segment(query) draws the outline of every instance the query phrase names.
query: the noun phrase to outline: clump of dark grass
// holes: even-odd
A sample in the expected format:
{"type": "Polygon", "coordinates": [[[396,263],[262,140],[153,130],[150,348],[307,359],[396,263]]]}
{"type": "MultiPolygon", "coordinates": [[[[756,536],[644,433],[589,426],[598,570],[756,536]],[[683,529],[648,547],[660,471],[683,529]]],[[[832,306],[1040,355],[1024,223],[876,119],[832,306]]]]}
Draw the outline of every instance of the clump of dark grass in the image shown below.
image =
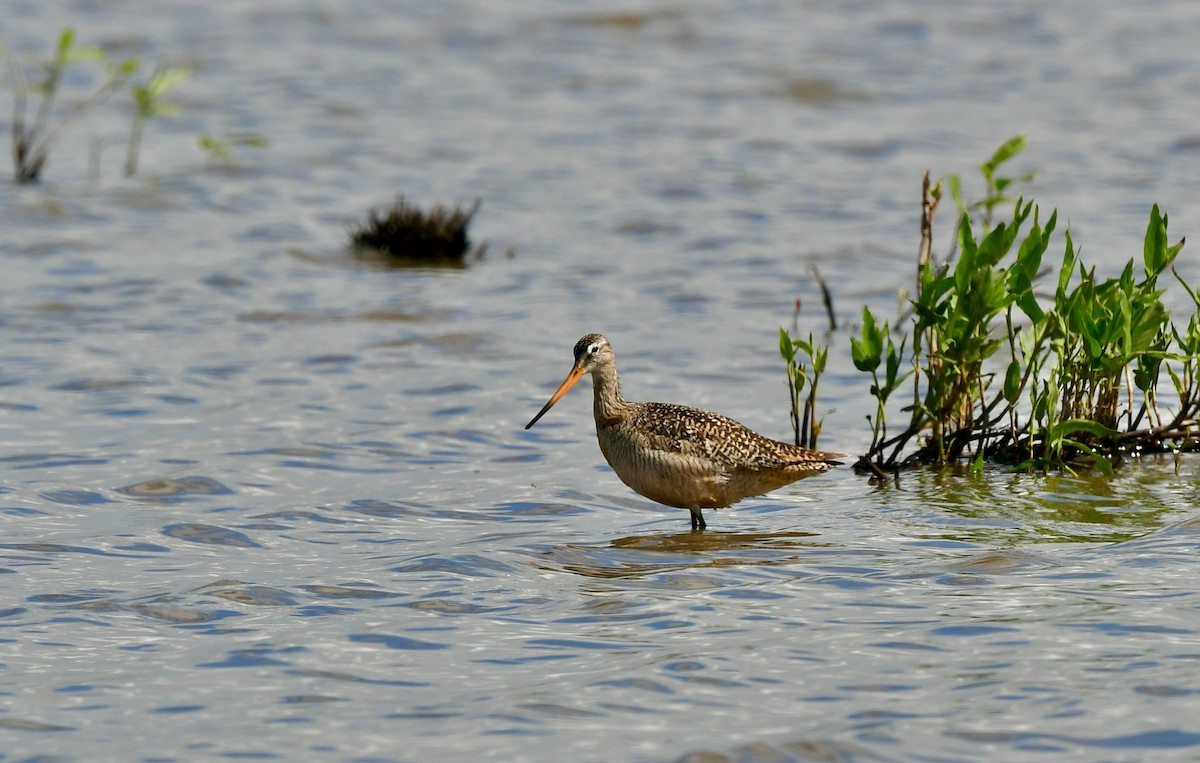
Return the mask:
{"type": "MultiPolygon", "coordinates": [[[[428,265],[443,266],[464,266],[472,250],[467,227],[481,204],[477,200],[469,209],[458,206],[451,208],[436,204],[425,210],[399,196],[390,208],[370,210],[365,221],[356,223],[350,230],[351,246],[356,258],[398,266],[428,265]]],[[[474,254],[483,254],[481,246],[474,254]]]]}

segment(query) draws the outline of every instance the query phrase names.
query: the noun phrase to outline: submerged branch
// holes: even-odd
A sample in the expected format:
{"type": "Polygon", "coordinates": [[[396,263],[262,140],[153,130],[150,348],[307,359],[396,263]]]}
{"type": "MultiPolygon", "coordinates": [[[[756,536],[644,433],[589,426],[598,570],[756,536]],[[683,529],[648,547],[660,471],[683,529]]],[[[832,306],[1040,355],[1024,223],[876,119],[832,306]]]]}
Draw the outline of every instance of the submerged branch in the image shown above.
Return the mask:
{"type": "Polygon", "coordinates": [[[829,322],[829,330],[834,332],[837,328],[837,322],[830,290],[827,283],[821,274],[817,266],[814,263],[811,267],[812,275],[818,284],[822,293],[822,299],[829,322]]]}
{"type": "Polygon", "coordinates": [[[926,266],[930,261],[932,254],[932,233],[933,221],[940,198],[940,183],[938,187],[939,192],[931,195],[931,186],[929,170],[925,170],[923,174],[920,231],[920,242],[917,263],[917,286],[919,290],[921,274],[926,266]]]}

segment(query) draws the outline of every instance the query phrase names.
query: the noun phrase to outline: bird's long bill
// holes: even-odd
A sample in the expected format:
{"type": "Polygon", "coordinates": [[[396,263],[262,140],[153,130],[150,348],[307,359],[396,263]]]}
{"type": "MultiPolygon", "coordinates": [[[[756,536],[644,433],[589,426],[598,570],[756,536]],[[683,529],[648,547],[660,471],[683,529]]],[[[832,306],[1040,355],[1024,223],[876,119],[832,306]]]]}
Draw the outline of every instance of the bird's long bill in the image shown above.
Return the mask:
{"type": "Polygon", "coordinates": [[[525,427],[526,431],[530,428],[586,373],[581,365],[576,365],[571,370],[566,378],[548,401],[525,427]]]}

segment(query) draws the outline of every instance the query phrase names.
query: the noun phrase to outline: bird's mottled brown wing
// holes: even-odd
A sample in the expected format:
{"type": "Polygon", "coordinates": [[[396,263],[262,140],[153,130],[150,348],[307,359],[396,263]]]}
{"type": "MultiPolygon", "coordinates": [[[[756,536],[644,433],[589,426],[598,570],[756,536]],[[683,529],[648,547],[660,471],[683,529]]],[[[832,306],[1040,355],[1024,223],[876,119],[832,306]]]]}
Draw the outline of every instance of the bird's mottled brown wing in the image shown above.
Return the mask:
{"type": "Polygon", "coordinates": [[[797,463],[812,462],[816,470],[827,468],[824,464],[832,454],[817,453],[766,438],[756,433],[733,419],[704,410],[679,405],[656,403],[639,404],[633,423],[636,429],[645,434],[651,447],[656,450],[709,459],[721,465],[731,468],[781,469],[797,463]]]}

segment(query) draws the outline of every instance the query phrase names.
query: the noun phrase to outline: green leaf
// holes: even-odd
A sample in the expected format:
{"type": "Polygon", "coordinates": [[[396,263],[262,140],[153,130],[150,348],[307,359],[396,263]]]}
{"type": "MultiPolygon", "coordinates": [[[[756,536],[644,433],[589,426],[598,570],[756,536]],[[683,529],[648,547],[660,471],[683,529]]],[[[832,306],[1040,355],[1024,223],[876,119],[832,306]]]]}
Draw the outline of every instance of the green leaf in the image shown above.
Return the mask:
{"type": "Polygon", "coordinates": [[[176,67],[159,70],[151,79],[148,88],[152,95],[158,96],[165,92],[182,84],[188,77],[190,73],[188,69],[176,67]]]}
{"type": "Polygon", "coordinates": [[[1171,377],[1177,393],[1182,394],[1184,390],[1184,384],[1178,373],[1169,365],[1166,366],[1168,372],[1171,377]]]}
{"type": "Polygon", "coordinates": [[[1044,391],[1036,395],[1033,404],[1033,416],[1035,420],[1041,422],[1047,417],[1048,411],[1048,396],[1044,391]]]}
{"type": "Polygon", "coordinates": [[[1031,284],[1022,289],[1015,300],[1016,304],[1035,326],[1041,324],[1045,319],[1045,313],[1041,307],[1032,291],[1031,284]]]}
{"type": "Polygon", "coordinates": [[[1166,226],[1157,204],[1154,204],[1151,211],[1144,242],[1144,264],[1147,276],[1151,278],[1161,272],[1166,265],[1167,246],[1166,239],[1166,226]]]}
{"type": "Polygon", "coordinates": [[[1066,242],[1062,265],[1060,270],[1058,282],[1058,294],[1065,295],[1068,286],[1076,264],[1078,255],[1074,248],[1069,229],[1065,235],[1066,242]]]}
{"type": "Polygon", "coordinates": [[[180,111],[178,105],[173,103],[156,103],[151,106],[146,115],[152,118],[169,118],[177,115],[180,111]]]}
{"type": "Polygon", "coordinates": [[[874,372],[878,367],[881,361],[883,345],[883,337],[886,333],[886,328],[881,332],[877,327],[876,322],[868,307],[863,308],[863,324],[861,332],[861,338],[851,338],[852,362],[858,370],[866,372],[874,372]]]}
{"type": "Polygon", "coordinates": [[[88,45],[72,49],[67,53],[66,62],[73,63],[84,61],[96,61],[104,64],[108,64],[110,60],[108,55],[99,45],[88,45]]]}
{"type": "Polygon", "coordinates": [[[1051,427],[1047,435],[1051,439],[1060,439],[1068,435],[1083,432],[1098,438],[1114,437],[1118,432],[1097,422],[1086,419],[1073,418],[1063,421],[1051,427]]]}
{"type": "MultiPolygon", "coordinates": [[[[1180,239],[1179,242],[1169,247],[1167,251],[1167,260],[1168,264],[1172,264],[1183,247],[1185,243],[1185,239],[1180,239]]],[[[1164,217],[1164,227],[1165,225],[1165,215],[1164,217]]]]}
{"type": "MultiPolygon", "coordinates": [[[[1113,476],[1114,470],[1111,463],[1108,459],[1085,444],[1069,438],[1063,438],[1063,443],[1070,445],[1084,452],[1093,458],[1096,466],[1107,476],[1113,476]]],[[[1070,471],[1070,466],[1063,465],[1070,471]]]]}
{"type": "Polygon", "coordinates": [[[129,58],[121,63],[116,72],[117,76],[123,78],[127,78],[136,73],[140,66],[140,60],[133,58],[129,58]]]}
{"type": "Polygon", "coordinates": [[[970,279],[976,273],[976,257],[978,250],[972,231],[969,216],[963,214],[958,233],[959,259],[954,272],[954,286],[957,293],[961,295],[967,293],[970,279]]]}
{"type": "Polygon", "coordinates": [[[990,168],[994,169],[1014,156],[1024,150],[1027,144],[1027,137],[1022,134],[1018,134],[1005,142],[996,150],[987,164],[990,168]]]}
{"type": "Polygon", "coordinates": [[[947,176],[946,181],[949,188],[950,194],[960,212],[965,213],[966,209],[966,205],[963,198],[961,186],[961,180],[960,176],[956,174],[947,176]]]}
{"type": "Polygon", "coordinates": [[[230,136],[230,141],[235,145],[259,148],[266,148],[271,144],[267,137],[257,133],[248,133],[235,133],[230,136]]]}
{"type": "Polygon", "coordinates": [[[1014,404],[1020,395],[1021,390],[1022,370],[1020,364],[1015,360],[1009,363],[1006,373],[1002,393],[1006,401],[1010,404],[1014,404]]]}
{"type": "Polygon", "coordinates": [[[145,84],[135,83],[131,86],[131,93],[139,114],[145,118],[169,117],[178,113],[178,105],[161,100],[162,95],[168,90],[183,82],[188,77],[188,70],[180,68],[158,69],[145,84]]]}
{"type": "MultiPolygon", "coordinates": [[[[789,363],[794,362],[795,352],[795,348],[787,331],[781,327],[779,333],[779,345],[782,358],[789,363]]],[[[211,150],[211,146],[203,144],[206,136],[202,138],[202,147],[211,150]]]]}
{"type": "Polygon", "coordinates": [[[1143,355],[1138,357],[1133,375],[1135,386],[1144,393],[1150,390],[1157,385],[1162,361],[1161,357],[1157,358],[1150,355],[1143,355]]]}
{"type": "Polygon", "coordinates": [[[816,351],[812,356],[813,369],[818,374],[822,373],[826,370],[829,346],[815,346],[816,351]]]}
{"type": "Polygon", "coordinates": [[[887,354],[885,376],[886,381],[889,388],[895,387],[899,368],[902,360],[904,345],[908,338],[904,336],[898,351],[891,339],[887,339],[887,354]]]}
{"type": "Polygon", "coordinates": [[[972,462],[971,471],[974,474],[982,474],[984,463],[984,453],[982,447],[977,453],[972,462]]]}
{"type": "Polygon", "coordinates": [[[229,161],[232,157],[232,152],[228,143],[208,134],[201,134],[198,139],[199,147],[214,157],[223,161],[229,161]]]}
{"type": "Polygon", "coordinates": [[[69,26],[63,29],[58,40],[56,52],[56,60],[61,64],[65,64],[68,60],[69,53],[73,45],[75,32],[73,28],[69,26]]]}

